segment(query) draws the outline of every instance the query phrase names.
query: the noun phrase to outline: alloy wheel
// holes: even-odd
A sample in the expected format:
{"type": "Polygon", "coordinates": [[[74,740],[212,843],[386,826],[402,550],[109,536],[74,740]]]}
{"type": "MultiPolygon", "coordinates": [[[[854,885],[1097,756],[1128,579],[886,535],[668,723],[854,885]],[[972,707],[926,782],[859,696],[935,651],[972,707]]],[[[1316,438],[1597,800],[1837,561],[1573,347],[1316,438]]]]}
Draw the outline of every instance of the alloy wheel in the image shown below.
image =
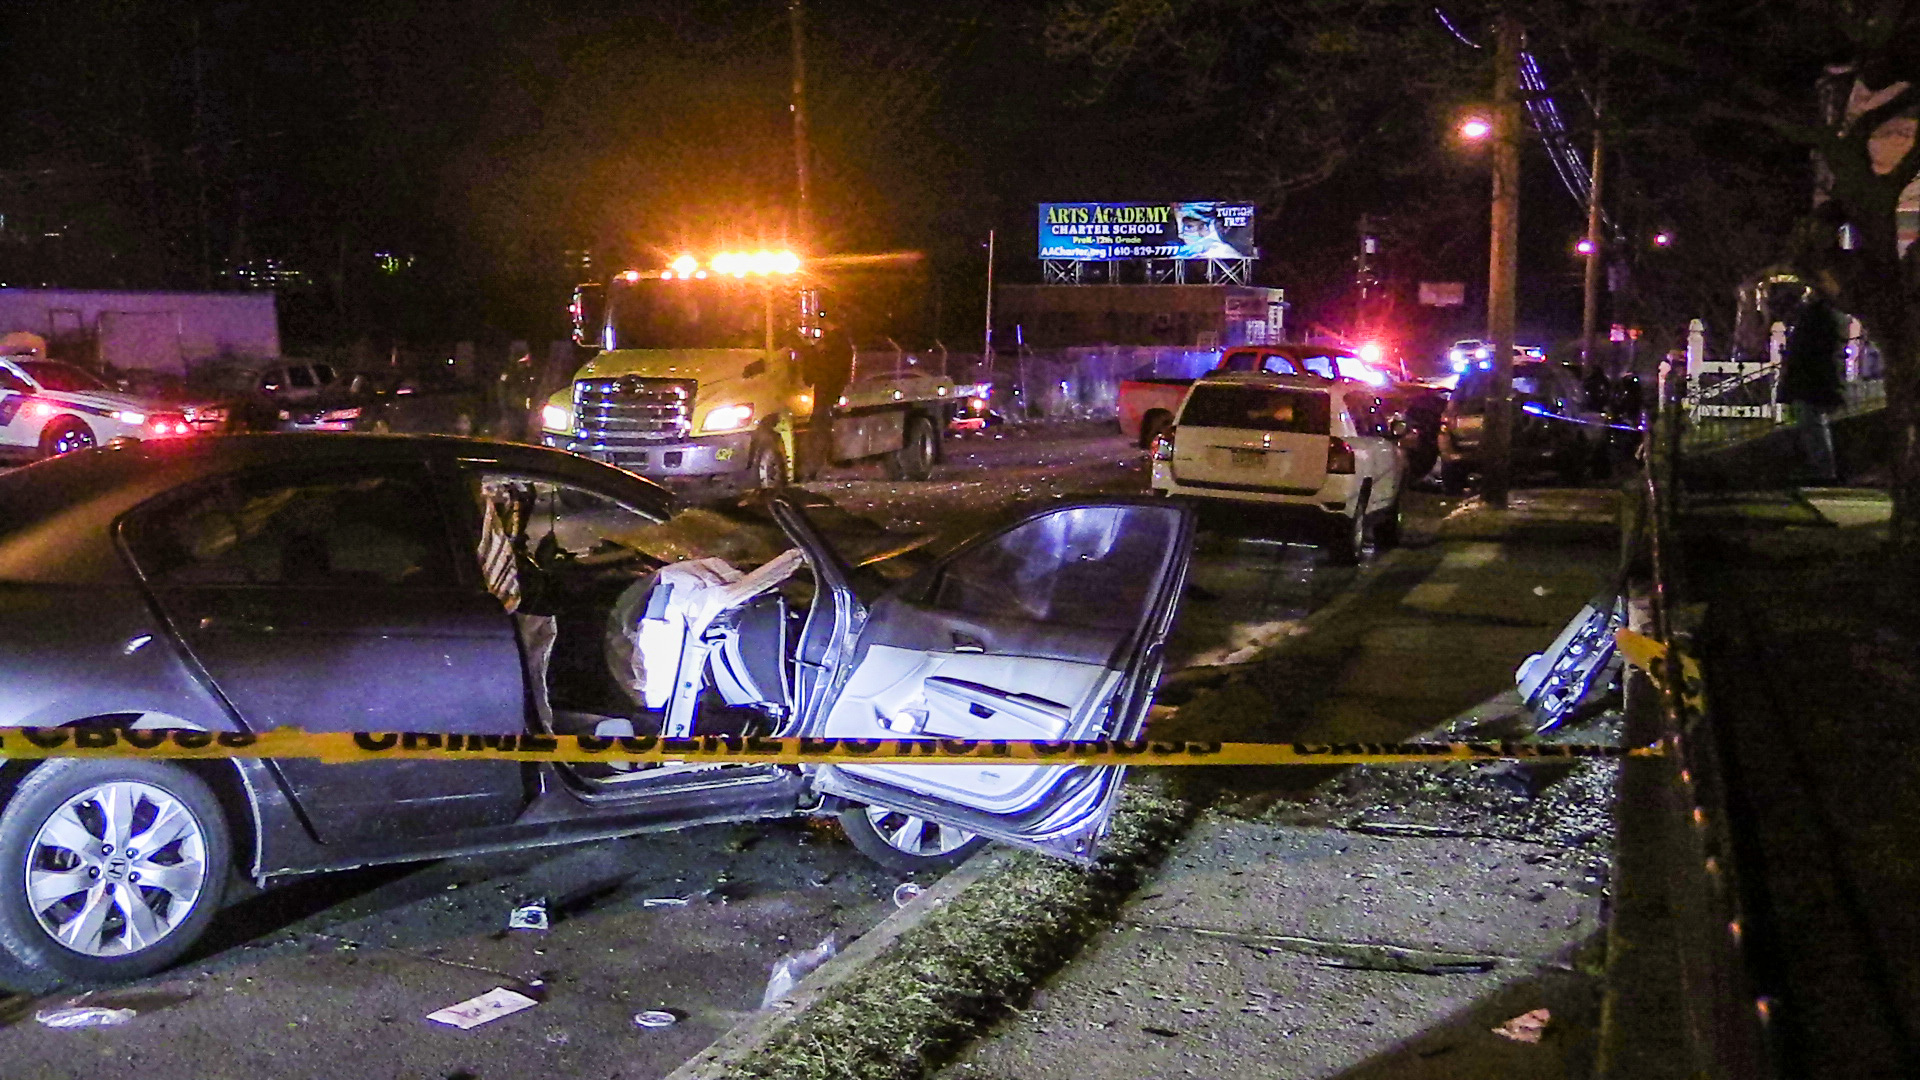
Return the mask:
{"type": "Polygon", "coordinates": [[[120,956],[150,948],[171,934],[191,913],[208,880],[207,829],[184,802],[158,786],[136,781],[116,781],[95,785],[66,801],[40,825],[27,849],[26,891],[33,914],[47,934],[70,950],[91,957],[120,956]]]}
{"type": "Polygon", "coordinates": [[[918,816],[875,806],[867,805],[865,811],[875,833],[891,847],[904,853],[921,858],[934,858],[952,853],[975,839],[976,834],[918,816]]]}

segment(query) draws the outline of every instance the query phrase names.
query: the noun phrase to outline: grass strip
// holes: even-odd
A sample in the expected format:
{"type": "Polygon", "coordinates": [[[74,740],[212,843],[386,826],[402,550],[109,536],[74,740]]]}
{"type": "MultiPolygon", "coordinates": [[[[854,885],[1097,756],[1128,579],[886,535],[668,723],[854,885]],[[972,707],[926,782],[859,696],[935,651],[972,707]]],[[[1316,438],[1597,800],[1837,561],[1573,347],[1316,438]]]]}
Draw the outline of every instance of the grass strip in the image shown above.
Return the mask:
{"type": "Polygon", "coordinates": [[[1199,801],[1173,782],[1141,776],[1125,790],[1096,864],[1085,868],[1027,851],[974,884],[895,943],[882,958],[832,990],[729,1075],[756,1080],[905,1080],[929,1075],[967,1041],[1023,1002],[1038,983],[1060,968],[1098,929],[1110,925],[1116,910],[1189,825],[1199,801]]]}

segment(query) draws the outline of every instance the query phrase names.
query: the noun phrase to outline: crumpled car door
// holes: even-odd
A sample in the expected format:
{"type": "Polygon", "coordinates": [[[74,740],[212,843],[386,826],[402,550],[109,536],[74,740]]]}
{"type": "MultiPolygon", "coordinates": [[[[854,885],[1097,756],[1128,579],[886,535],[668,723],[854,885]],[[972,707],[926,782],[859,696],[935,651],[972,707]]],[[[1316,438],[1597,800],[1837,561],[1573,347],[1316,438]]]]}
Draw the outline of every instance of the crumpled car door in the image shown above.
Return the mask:
{"type": "MultiPolygon", "coordinates": [[[[825,684],[802,716],[801,733],[820,738],[883,739],[912,738],[1055,740],[1134,739],[1142,732],[1189,564],[1193,532],[1192,511],[1180,503],[1149,499],[1113,499],[1050,506],[957,551],[868,607],[856,599],[829,552],[816,564],[825,603],[841,591],[838,648],[823,650],[825,684]]],[[[821,765],[812,777],[814,789],[1078,860],[1090,860],[1119,794],[1123,768],[1008,764],[984,760],[952,765],[821,765]]],[[[775,510],[807,553],[824,546],[793,507],[775,510]]]]}

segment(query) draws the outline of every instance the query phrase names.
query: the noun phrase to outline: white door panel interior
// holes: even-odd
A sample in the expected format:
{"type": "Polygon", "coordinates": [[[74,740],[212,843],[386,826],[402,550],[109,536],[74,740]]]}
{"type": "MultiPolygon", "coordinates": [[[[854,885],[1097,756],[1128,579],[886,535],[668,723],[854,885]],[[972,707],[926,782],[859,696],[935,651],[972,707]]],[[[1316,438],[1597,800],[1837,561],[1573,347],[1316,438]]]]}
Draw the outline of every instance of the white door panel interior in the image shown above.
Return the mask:
{"type": "MultiPolygon", "coordinates": [[[[1120,675],[1100,665],[1061,660],[962,653],[930,653],[876,644],[870,647],[835,704],[821,734],[833,738],[868,739],[931,737],[964,739],[1063,739],[1077,737],[1114,690],[1120,675]]],[[[849,773],[992,812],[1011,813],[1026,809],[1044,796],[1062,767],[988,764],[838,766],[849,773]]]]}

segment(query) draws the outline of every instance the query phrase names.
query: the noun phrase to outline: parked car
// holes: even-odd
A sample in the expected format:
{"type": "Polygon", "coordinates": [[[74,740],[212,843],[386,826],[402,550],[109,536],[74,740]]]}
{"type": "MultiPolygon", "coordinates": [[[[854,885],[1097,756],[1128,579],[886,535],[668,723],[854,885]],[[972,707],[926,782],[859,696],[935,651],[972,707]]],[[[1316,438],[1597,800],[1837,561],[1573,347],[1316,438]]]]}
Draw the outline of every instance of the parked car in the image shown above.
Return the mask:
{"type": "Polygon", "coordinates": [[[1398,440],[1406,434],[1405,420],[1391,413],[1375,387],[1352,379],[1257,373],[1220,373],[1194,382],[1171,430],[1158,438],[1152,453],[1151,487],[1163,495],[1256,503],[1304,525],[1338,561],[1357,561],[1369,538],[1384,546],[1398,542],[1405,460],[1398,440]]]}
{"type": "MultiPolygon", "coordinates": [[[[1512,466],[1516,474],[1543,470],[1554,471],[1571,484],[1584,480],[1592,468],[1605,461],[1606,431],[1603,412],[1587,407],[1579,380],[1572,371],[1552,361],[1532,360],[1513,364],[1512,466]]],[[[1450,493],[1458,493],[1484,465],[1481,453],[1492,370],[1475,367],[1462,376],[1442,416],[1440,441],[1442,486],[1450,493]]]]}
{"type": "MultiPolygon", "coordinates": [[[[1192,521],[1185,507],[1144,497],[1040,507],[959,547],[892,587],[831,544],[801,502],[775,495],[754,514],[680,508],[665,490],[624,471],[552,449],[447,437],[281,434],[178,440],[74,453],[0,476],[0,725],[216,732],[398,730],[466,734],[731,735],[1086,739],[1140,733],[1190,557],[1192,521]],[[755,568],[766,572],[699,627],[682,622],[701,581],[755,568]]],[[[198,762],[73,758],[0,765],[0,946],[30,967],[91,981],[149,974],[176,959],[217,919],[231,874],[262,882],[332,869],[588,840],[716,821],[835,811],[860,850],[904,869],[950,864],[991,838],[1089,860],[1120,791],[1117,769],[1017,765],[625,766],[426,761],[344,763],[240,758],[198,762]]]]}
{"type": "Polygon", "coordinates": [[[0,452],[9,457],[48,457],[97,446],[115,438],[140,439],[166,438],[186,434],[184,418],[147,399],[118,392],[89,371],[60,361],[16,356],[0,357],[0,452]]]}
{"type": "MultiPolygon", "coordinates": [[[[1213,372],[1317,375],[1326,378],[1349,378],[1372,385],[1409,424],[1404,443],[1409,459],[1408,476],[1424,476],[1437,460],[1439,419],[1446,400],[1446,391],[1436,386],[1402,380],[1388,370],[1365,363],[1354,350],[1325,345],[1277,344],[1229,348],[1213,372]]],[[[1193,380],[1156,378],[1123,381],[1119,387],[1118,410],[1122,433],[1136,439],[1141,447],[1150,447],[1157,436],[1172,427],[1174,418],[1193,380]]]]}

